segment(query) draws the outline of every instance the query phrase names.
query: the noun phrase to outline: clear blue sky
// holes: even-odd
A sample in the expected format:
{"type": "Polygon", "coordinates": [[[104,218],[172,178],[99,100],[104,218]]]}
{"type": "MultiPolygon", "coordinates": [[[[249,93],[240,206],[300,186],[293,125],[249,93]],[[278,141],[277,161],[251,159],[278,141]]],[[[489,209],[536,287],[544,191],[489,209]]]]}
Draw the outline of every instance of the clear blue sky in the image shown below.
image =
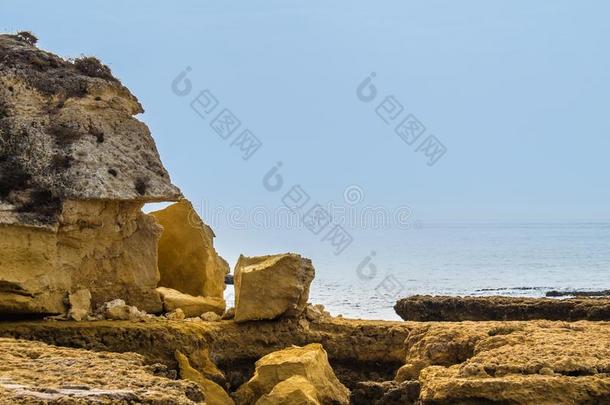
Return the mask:
{"type": "Polygon", "coordinates": [[[282,173],[288,184],[300,183],[317,202],[342,201],[345,187],[354,184],[363,189],[368,205],[411,206],[414,217],[424,220],[495,220],[499,221],[606,220],[610,218],[610,23],[609,1],[333,1],[212,1],[150,2],[1,1],[0,26],[4,31],[30,30],[40,37],[39,46],[69,58],[83,54],[99,56],[137,96],[147,111],[140,117],[150,126],[165,164],[175,182],[191,200],[217,206],[279,206],[281,195],[263,189],[260,178],[278,161],[283,161],[282,173]],[[207,88],[263,142],[263,147],[246,163],[237,150],[213,132],[189,107],[189,97],[178,97],[171,92],[171,80],[188,65],[195,92],[207,88]],[[405,143],[375,115],[375,103],[365,104],[356,97],[356,87],[371,71],[376,73],[375,84],[381,97],[393,95],[447,146],[448,151],[433,168],[426,165],[424,156],[405,143]]]}

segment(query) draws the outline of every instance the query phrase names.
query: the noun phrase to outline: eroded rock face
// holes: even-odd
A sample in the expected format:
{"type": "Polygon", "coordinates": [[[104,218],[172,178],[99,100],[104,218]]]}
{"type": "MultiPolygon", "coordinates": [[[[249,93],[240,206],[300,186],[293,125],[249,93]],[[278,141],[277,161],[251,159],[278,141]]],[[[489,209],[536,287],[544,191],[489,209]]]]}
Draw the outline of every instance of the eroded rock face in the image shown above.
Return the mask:
{"type": "Polygon", "coordinates": [[[182,200],[162,210],[151,213],[164,229],[158,246],[159,256],[160,286],[167,287],[194,296],[217,297],[222,299],[225,287],[225,275],[230,271],[227,263],[215,250],[213,244],[214,233],[200,218],[189,201],[182,200]]]}
{"type": "Polygon", "coordinates": [[[148,128],[133,116],[144,111],[137,100],[111,73],[109,68],[93,58],[83,58],[72,62],[41,50],[16,36],[0,34],[0,224],[52,225],[57,223],[63,200],[122,200],[155,201],[177,200],[180,196],[179,190],[171,184],[169,176],[163,167],[148,128]]]}
{"type": "Polygon", "coordinates": [[[24,36],[0,35],[0,314],[57,314],[67,312],[68,295],[82,289],[89,289],[94,306],[118,297],[149,312],[161,312],[161,303],[155,290],[159,277],[157,268],[156,247],[160,231],[153,218],[140,212],[145,202],[178,200],[181,196],[163,167],[148,128],[133,116],[143,111],[136,98],[112,75],[109,69],[92,57],[69,61],[37,48],[24,36]]]}
{"type": "Polygon", "coordinates": [[[265,394],[259,399],[257,401],[255,405],[275,405],[279,404],[288,405],[321,405],[317,398],[316,388],[305,378],[301,376],[293,376],[275,385],[269,394],[265,394]]]}
{"type": "Polygon", "coordinates": [[[240,322],[252,320],[273,319],[283,316],[293,317],[302,314],[306,306],[309,295],[309,288],[315,274],[311,261],[293,253],[267,256],[255,257],[240,256],[235,269],[235,321],[240,322]]]}
{"type": "Polygon", "coordinates": [[[396,311],[404,320],[423,321],[466,321],[503,320],[532,320],[539,319],[573,321],[582,320],[610,320],[610,298],[579,298],[563,299],[512,297],[495,296],[491,297],[463,297],[441,296],[425,296],[417,295],[399,300],[394,307],[396,311]]]}
{"type": "MultiPolygon", "coordinates": [[[[296,346],[268,354],[256,362],[255,375],[236,392],[235,396],[237,405],[253,405],[263,396],[269,394],[282,382],[296,376],[301,376],[314,388],[314,392],[306,389],[304,393],[311,397],[315,393],[314,399],[323,404],[349,404],[349,390],[339,382],[328,361],[327,353],[320,344],[315,343],[300,347],[296,346]]],[[[293,391],[292,384],[285,384],[276,390],[274,396],[289,395],[288,391],[293,391]]]]}
{"type": "Polygon", "coordinates": [[[0,314],[58,314],[66,312],[66,300],[70,292],[86,289],[90,291],[94,308],[108,301],[119,298],[148,312],[161,312],[162,306],[156,288],[159,277],[156,262],[156,246],[161,230],[153,218],[141,212],[141,202],[75,201],[64,201],[55,230],[18,226],[0,226],[0,314]]]}
{"type": "Polygon", "coordinates": [[[203,404],[203,395],[199,387],[192,382],[169,379],[169,370],[161,365],[146,365],[143,357],[133,353],[100,353],[77,349],[56,347],[37,342],[0,338],[0,357],[2,361],[0,372],[0,402],[4,404],[109,404],[142,403],[203,404]]]}

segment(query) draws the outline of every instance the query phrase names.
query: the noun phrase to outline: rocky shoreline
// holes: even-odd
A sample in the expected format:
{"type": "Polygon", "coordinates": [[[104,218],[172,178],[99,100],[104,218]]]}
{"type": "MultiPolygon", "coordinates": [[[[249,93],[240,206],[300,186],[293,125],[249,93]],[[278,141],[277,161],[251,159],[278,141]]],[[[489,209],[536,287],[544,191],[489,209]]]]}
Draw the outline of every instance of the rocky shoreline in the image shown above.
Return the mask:
{"type": "Polygon", "coordinates": [[[565,299],[506,297],[501,296],[481,297],[427,296],[416,295],[399,300],[394,307],[397,314],[404,320],[419,321],[477,321],[500,320],[514,320],[518,321],[543,319],[550,320],[575,321],[579,320],[610,321],[610,298],[575,298],[565,299]]]}
{"type": "Polygon", "coordinates": [[[93,57],[67,60],[37,48],[33,34],[0,35],[0,358],[0,404],[131,404],[286,405],[503,404],[610,404],[610,305],[607,298],[545,299],[430,297],[408,297],[397,302],[396,311],[405,321],[369,321],[333,317],[321,306],[309,302],[309,288],[315,276],[314,262],[293,252],[239,258],[233,272],[214,247],[215,235],[171,181],[147,127],[134,116],[143,110],[136,97],[113,76],[109,68],[93,57]],[[147,215],[140,210],[146,202],[173,201],[169,207],[147,215]],[[235,307],[228,309],[223,296],[228,283],[235,291],[235,307]]]}

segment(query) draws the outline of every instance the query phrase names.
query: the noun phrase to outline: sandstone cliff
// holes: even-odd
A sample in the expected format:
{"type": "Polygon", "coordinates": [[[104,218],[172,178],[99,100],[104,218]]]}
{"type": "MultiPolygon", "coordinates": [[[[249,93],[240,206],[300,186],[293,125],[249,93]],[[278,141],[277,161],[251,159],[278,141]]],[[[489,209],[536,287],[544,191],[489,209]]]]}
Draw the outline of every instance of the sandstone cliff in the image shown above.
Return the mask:
{"type": "Polygon", "coordinates": [[[169,176],[163,167],[149,129],[134,116],[144,111],[136,98],[111,74],[110,69],[93,57],[69,61],[37,48],[30,37],[22,35],[0,35],[0,252],[0,315],[10,313],[56,314],[66,312],[65,302],[69,293],[84,288],[90,290],[95,304],[119,297],[148,311],[161,311],[161,303],[155,290],[158,280],[156,249],[161,230],[152,219],[140,211],[145,202],[180,199],[180,191],[171,184],[169,176]]]}

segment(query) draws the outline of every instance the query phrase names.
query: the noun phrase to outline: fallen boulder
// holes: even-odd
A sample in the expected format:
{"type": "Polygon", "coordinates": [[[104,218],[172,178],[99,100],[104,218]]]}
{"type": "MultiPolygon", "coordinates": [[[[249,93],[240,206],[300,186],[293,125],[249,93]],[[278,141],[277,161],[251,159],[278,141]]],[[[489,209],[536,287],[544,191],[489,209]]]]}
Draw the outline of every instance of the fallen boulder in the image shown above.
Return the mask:
{"type": "Polygon", "coordinates": [[[237,390],[235,397],[237,405],[253,405],[262,397],[269,394],[274,396],[287,395],[293,390],[293,384],[285,384],[277,389],[275,394],[271,394],[277,385],[295,376],[301,376],[313,387],[314,391],[306,389],[304,393],[311,398],[315,392],[314,398],[322,404],[349,404],[349,390],[339,382],[328,361],[327,353],[320,344],[315,343],[301,347],[295,346],[268,354],[256,362],[254,376],[237,390]]]}
{"type": "Polygon", "coordinates": [[[205,403],[207,405],[234,405],[234,402],[222,387],[206,377],[191,366],[188,358],[179,351],[176,351],[175,355],[179,365],[180,376],[182,379],[191,381],[199,385],[204,395],[205,403]]]}
{"type": "Polygon", "coordinates": [[[405,320],[420,321],[462,321],[469,320],[473,321],[496,320],[532,320],[539,319],[573,321],[582,320],[610,320],[610,298],[584,298],[562,299],[540,298],[506,297],[500,296],[478,297],[428,296],[415,295],[398,301],[394,307],[397,314],[405,320]]]}
{"type": "Polygon", "coordinates": [[[158,256],[160,276],[159,286],[170,288],[194,296],[216,297],[223,298],[225,287],[225,276],[229,271],[228,263],[214,250],[213,241],[214,233],[200,218],[188,200],[182,200],[162,210],[151,213],[163,228],[163,232],[158,247],[158,256]]]}
{"type": "Polygon", "coordinates": [[[289,253],[268,256],[254,257],[240,256],[235,268],[235,321],[240,322],[253,320],[274,319],[282,316],[293,317],[302,314],[305,309],[309,295],[310,285],[315,275],[315,271],[310,260],[303,258],[297,254],[289,253]]]}
{"type": "Polygon", "coordinates": [[[88,288],[94,307],[118,297],[149,312],[161,311],[160,299],[154,290],[159,279],[156,254],[160,229],[153,218],[140,212],[146,202],[179,200],[181,193],[172,183],[161,162],[154,142],[146,125],[133,116],[144,111],[136,98],[111,74],[110,69],[93,57],[69,61],[39,49],[32,42],[17,35],[0,35],[0,252],[0,314],[63,314],[67,312],[68,293],[88,288]]]}
{"type": "Polygon", "coordinates": [[[421,370],[417,376],[421,385],[420,402],[424,404],[455,403],[558,404],[595,404],[610,403],[610,348],[608,344],[607,323],[582,321],[573,323],[544,321],[506,322],[484,322],[438,323],[422,325],[413,329],[407,340],[408,350],[407,360],[413,364],[418,363],[421,370]],[[447,339],[447,330],[461,338],[452,342],[447,339]],[[453,355],[441,355],[443,351],[450,351],[453,355]]]}
{"type": "Polygon", "coordinates": [[[214,312],[220,316],[224,313],[226,306],[224,299],[215,297],[192,296],[166,287],[160,287],[156,289],[162,299],[165,312],[171,312],[181,308],[187,318],[196,317],[208,312],[214,312]]]}

